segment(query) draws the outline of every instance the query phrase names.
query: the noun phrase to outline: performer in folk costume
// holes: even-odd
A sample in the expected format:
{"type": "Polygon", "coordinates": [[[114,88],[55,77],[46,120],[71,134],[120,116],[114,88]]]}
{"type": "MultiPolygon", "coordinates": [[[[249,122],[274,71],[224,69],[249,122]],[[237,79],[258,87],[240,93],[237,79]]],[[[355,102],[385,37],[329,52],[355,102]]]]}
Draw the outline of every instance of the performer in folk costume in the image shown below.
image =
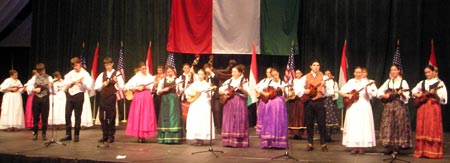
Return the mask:
{"type": "Polygon", "coordinates": [[[191,102],[190,105],[189,112],[187,116],[186,133],[186,140],[196,140],[196,143],[193,145],[203,145],[203,140],[210,140],[210,135],[214,140],[215,136],[215,132],[213,127],[210,126],[215,124],[210,122],[211,114],[211,100],[213,89],[214,87],[209,83],[204,70],[200,69],[197,73],[198,77],[198,80],[193,82],[185,91],[186,96],[188,99],[197,98],[196,100],[191,102]],[[212,133],[212,135],[209,134],[212,133]]]}
{"type": "Polygon", "coordinates": [[[375,84],[371,81],[363,79],[361,66],[354,69],[354,78],[349,80],[341,89],[340,94],[344,97],[344,101],[354,99],[354,101],[352,101],[348,104],[345,118],[342,144],[348,148],[352,148],[351,153],[354,154],[359,153],[364,155],[364,148],[372,147],[376,146],[375,132],[372,109],[370,102],[370,98],[375,97],[377,93],[375,84]]]}
{"type": "MultiPolygon", "coordinates": [[[[222,124],[223,106],[220,102],[219,89],[215,89],[212,94],[211,97],[211,106],[213,113],[213,118],[215,127],[215,131],[219,133],[221,132],[222,124]]],[[[210,85],[218,87],[220,84],[219,76],[214,73],[214,69],[210,63],[206,63],[203,68],[205,72],[206,78],[205,78],[210,85]]]]}
{"type": "Polygon", "coordinates": [[[306,147],[306,151],[313,151],[313,140],[314,122],[318,121],[317,122],[320,136],[320,140],[321,148],[323,152],[327,152],[328,150],[327,144],[325,143],[326,131],[326,125],[325,127],[326,119],[326,111],[324,105],[324,101],[326,96],[330,96],[334,94],[334,91],[332,83],[324,82],[329,79],[329,78],[320,71],[320,63],[314,60],[310,66],[311,72],[307,74],[300,79],[300,83],[297,89],[300,89],[298,96],[302,96],[305,105],[305,122],[307,129],[308,139],[308,143],[306,147]]]}
{"type": "Polygon", "coordinates": [[[22,97],[21,95],[24,91],[22,83],[18,79],[18,72],[15,70],[10,70],[9,73],[10,77],[4,80],[0,87],[0,91],[4,93],[3,96],[1,107],[0,125],[0,129],[7,129],[7,131],[17,131],[17,130],[25,127],[22,97]]]}
{"type": "Polygon", "coordinates": [[[162,65],[158,65],[157,68],[157,74],[154,75],[155,79],[153,80],[155,81],[153,85],[152,92],[154,102],[154,106],[155,110],[156,119],[158,122],[158,118],[161,102],[161,96],[157,94],[157,88],[159,84],[159,81],[165,77],[164,71],[164,67],[162,65]]]}
{"type": "Polygon", "coordinates": [[[147,67],[144,62],[139,62],[137,66],[140,70],[126,83],[125,88],[134,92],[132,101],[130,105],[130,110],[126,129],[125,134],[129,136],[133,136],[138,138],[138,143],[145,143],[145,138],[152,137],[156,137],[157,129],[156,131],[157,124],[155,112],[154,107],[154,103],[151,91],[153,87],[154,81],[154,77],[147,73],[147,67]]]}
{"type": "Polygon", "coordinates": [[[222,132],[222,142],[223,146],[232,147],[249,147],[248,121],[247,98],[249,89],[247,79],[244,78],[243,74],[245,69],[244,65],[240,64],[232,68],[232,77],[224,82],[222,86],[220,87],[219,92],[223,97],[227,99],[224,105],[223,111],[222,132]]]}
{"type": "Polygon", "coordinates": [[[64,91],[65,89],[64,85],[64,81],[59,71],[57,71],[53,73],[53,79],[54,77],[53,85],[54,95],[50,95],[54,98],[50,97],[50,106],[49,114],[48,123],[54,125],[61,125],[65,124],[65,120],[64,118],[65,114],[66,102],[66,94],[64,91]]]}
{"type": "Polygon", "coordinates": [[[272,79],[264,86],[259,87],[261,102],[266,103],[265,108],[263,115],[262,122],[262,126],[260,134],[261,139],[260,140],[261,144],[259,145],[263,148],[286,148],[287,146],[288,133],[287,132],[287,123],[288,119],[287,114],[287,110],[283,94],[286,84],[280,79],[278,70],[272,68],[271,73],[272,79]]]}
{"type": "Polygon", "coordinates": [[[74,139],[74,143],[79,141],[79,135],[81,127],[81,117],[83,106],[84,101],[90,99],[86,99],[84,94],[92,85],[93,81],[91,77],[87,71],[81,67],[81,61],[78,57],[74,57],[70,59],[73,69],[64,76],[64,79],[67,97],[66,102],[65,120],[66,122],[66,135],[60,141],[67,141],[72,140],[71,127],[71,122],[72,110],[75,114],[74,139]]]}
{"type": "MultiPolygon", "coordinates": [[[[256,134],[259,135],[260,135],[263,125],[262,119],[264,119],[264,115],[266,107],[267,104],[259,100],[257,106],[257,115],[256,130],[256,134]]],[[[256,90],[255,90],[258,97],[260,96],[259,93],[263,88],[265,88],[272,79],[272,73],[271,75],[272,67],[267,67],[266,70],[266,78],[262,79],[256,86],[256,90]]]]}
{"type": "Polygon", "coordinates": [[[288,110],[288,127],[290,134],[294,134],[294,139],[301,139],[301,135],[300,130],[302,130],[306,129],[304,122],[304,105],[303,103],[297,95],[300,91],[298,85],[300,84],[300,80],[302,76],[303,75],[301,71],[297,69],[295,72],[295,77],[292,82],[290,86],[288,86],[288,100],[286,103],[288,110]]]}
{"type": "Polygon", "coordinates": [[[176,86],[180,83],[185,81],[176,79],[175,75],[174,68],[166,65],[166,77],[159,81],[157,93],[161,96],[161,103],[157,129],[158,131],[158,143],[163,144],[172,144],[181,142],[183,138],[183,122],[182,122],[180,101],[177,94],[176,86]]]}
{"type": "Polygon", "coordinates": [[[326,85],[332,85],[334,92],[333,94],[325,97],[324,103],[326,111],[326,126],[327,128],[325,141],[330,142],[332,141],[331,136],[333,134],[337,134],[340,130],[340,128],[338,118],[338,113],[337,100],[339,96],[339,87],[337,83],[334,79],[334,77],[330,70],[326,69],[328,70],[325,70],[324,75],[331,79],[326,81],[326,85]]]}
{"type": "Polygon", "coordinates": [[[412,147],[411,132],[411,127],[406,104],[407,104],[410,97],[410,93],[408,83],[402,77],[400,68],[396,65],[392,65],[390,68],[389,78],[384,83],[378,90],[377,97],[381,99],[383,103],[384,109],[382,113],[382,117],[380,131],[380,136],[379,138],[382,145],[388,149],[384,152],[387,154],[394,152],[398,152],[400,148],[408,148],[412,147]]]}
{"type": "MultiPolygon", "coordinates": [[[[32,77],[33,77],[37,74],[37,70],[35,69],[33,69],[31,73],[32,75],[31,77],[24,86],[24,91],[27,91],[28,96],[27,97],[25,112],[25,127],[28,128],[33,128],[33,118],[32,107],[32,103],[34,95],[34,92],[30,91],[29,91],[26,89],[30,82],[32,77]]],[[[40,125],[41,127],[41,122],[40,125]]]]}
{"type": "MultiPolygon", "coordinates": [[[[100,92],[99,103],[99,117],[101,124],[102,132],[102,136],[99,140],[99,142],[104,142],[113,143],[115,139],[115,135],[116,129],[115,130],[116,112],[116,95],[117,91],[122,90],[124,86],[124,82],[119,71],[113,69],[114,63],[111,57],[106,57],[103,59],[105,70],[104,72],[100,73],[95,81],[94,89],[100,92]]],[[[127,125],[132,123],[131,119],[127,125]]]]}
{"type": "Polygon", "coordinates": [[[182,118],[184,127],[185,127],[186,121],[187,116],[189,107],[189,102],[187,102],[184,91],[186,88],[196,80],[197,80],[197,76],[189,64],[185,63],[182,68],[183,72],[177,79],[184,82],[178,87],[179,92],[177,93],[180,95],[182,114],[182,118]]]}
{"type": "Polygon", "coordinates": [[[441,104],[447,104],[447,90],[444,82],[438,79],[437,75],[438,69],[430,65],[425,67],[424,72],[426,79],[421,81],[416,85],[412,91],[413,95],[415,98],[415,104],[418,108],[417,112],[416,127],[416,148],[414,152],[414,157],[418,158],[422,157],[433,158],[438,158],[442,159],[444,153],[443,146],[444,140],[441,108],[441,104]]]}
{"type": "Polygon", "coordinates": [[[34,92],[35,97],[33,97],[32,112],[33,110],[33,140],[37,140],[40,119],[42,118],[42,140],[46,140],[46,129],[47,131],[50,104],[49,99],[51,93],[54,93],[54,90],[52,89],[53,85],[52,86],[53,79],[50,75],[46,74],[45,67],[44,63],[37,63],[36,68],[38,74],[32,77],[30,81],[29,85],[26,90],[34,92]]]}

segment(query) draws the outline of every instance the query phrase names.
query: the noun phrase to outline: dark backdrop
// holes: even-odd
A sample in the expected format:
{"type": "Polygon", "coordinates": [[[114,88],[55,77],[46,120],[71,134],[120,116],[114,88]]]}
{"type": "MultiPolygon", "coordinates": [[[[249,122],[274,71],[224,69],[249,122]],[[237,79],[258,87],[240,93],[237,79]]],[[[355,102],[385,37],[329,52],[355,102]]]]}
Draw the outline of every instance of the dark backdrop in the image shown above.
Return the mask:
{"type": "MultiPolygon", "coordinates": [[[[386,80],[389,66],[391,65],[396,41],[400,39],[400,48],[405,75],[404,76],[412,88],[419,81],[423,79],[423,67],[427,65],[430,52],[430,40],[434,39],[438,65],[440,69],[440,78],[448,83],[450,66],[449,62],[450,52],[450,9],[450,1],[446,0],[302,0],[299,4],[298,44],[300,50],[295,58],[296,66],[304,71],[308,71],[308,66],[313,59],[321,60],[322,70],[329,67],[337,76],[344,39],[348,41],[348,62],[350,70],[356,66],[366,66],[369,71],[369,77],[378,81],[378,86],[386,80]]],[[[139,61],[145,60],[148,42],[153,41],[153,62],[154,66],[165,63],[167,53],[165,47],[167,40],[170,12],[170,0],[163,0],[41,0],[33,2],[33,26],[32,43],[28,65],[43,62],[48,65],[48,71],[60,70],[64,73],[70,69],[69,58],[80,55],[82,42],[86,42],[88,70],[92,69],[91,64],[96,42],[100,43],[100,58],[109,55],[117,61],[121,40],[124,44],[126,74],[132,74],[132,68],[139,61]]],[[[264,72],[263,68],[270,65],[284,70],[288,57],[272,56],[261,54],[258,58],[259,73],[262,78],[264,72]]],[[[219,68],[225,67],[228,59],[237,59],[239,63],[250,64],[250,56],[244,55],[216,55],[214,67],[219,68]]],[[[177,70],[181,71],[181,64],[185,62],[192,63],[193,55],[176,54],[177,70]]],[[[376,126],[380,123],[381,106],[377,101],[373,110],[376,126]]],[[[450,131],[450,121],[447,117],[444,121],[445,130],[450,131]]],[[[414,122],[416,109],[409,106],[412,121],[414,122]]],[[[450,116],[447,105],[443,109],[443,117],[450,116]]],[[[201,64],[207,61],[206,56],[202,56],[201,64]]],[[[100,65],[99,70],[104,70],[100,65]]],[[[131,76],[126,75],[127,79],[131,76]]]]}

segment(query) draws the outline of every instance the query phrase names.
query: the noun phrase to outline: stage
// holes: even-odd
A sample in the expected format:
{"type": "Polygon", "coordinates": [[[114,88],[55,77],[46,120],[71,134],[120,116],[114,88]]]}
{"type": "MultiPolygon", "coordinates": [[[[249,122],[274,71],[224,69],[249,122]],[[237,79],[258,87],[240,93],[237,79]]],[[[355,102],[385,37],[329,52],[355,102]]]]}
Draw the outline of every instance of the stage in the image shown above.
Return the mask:
{"type": "MultiPolygon", "coordinates": [[[[221,139],[220,135],[216,135],[213,146],[214,150],[220,150],[225,152],[222,154],[218,153],[219,158],[215,158],[213,154],[207,153],[192,155],[192,152],[208,150],[209,146],[193,146],[191,141],[182,144],[174,145],[169,145],[157,144],[155,139],[149,139],[147,143],[139,144],[136,138],[130,137],[124,135],[124,125],[122,122],[116,134],[116,142],[113,143],[110,148],[97,148],[97,140],[101,134],[101,129],[97,126],[81,131],[80,142],[75,143],[71,141],[65,146],[54,144],[47,147],[44,146],[45,141],[40,140],[32,141],[32,131],[27,129],[15,132],[0,131],[0,162],[110,162],[168,162],[172,163],[179,162],[193,163],[214,162],[226,163],[241,162],[255,163],[274,162],[287,162],[283,159],[277,160],[271,160],[272,157],[284,154],[285,150],[275,149],[261,149],[259,146],[259,139],[255,134],[255,129],[250,129],[250,148],[229,148],[221,146],[221,139]],[[127,156],[122,159],[115,159],[119,156],[127,156]]],[[[334,142],[328,143],[329,147],[329,152],[321,152],[317,138],[315,141],[315,150],[311,152],[304,151],[306,144],[306,139],[298,140],[289,139],[291,144],[290,154],[303,162],[364,163],[384,162],[381,160],[391,156],[380,154],[385,149],[379,146],[375,148],[367,149],[365,155],[351,155],[344,146],[340,145],[341,135],[333,135],[334,142]]],[[[403,150],[399,158],[413,162],[428,163],[442,163],[450,161],[450,133],[445,133],[445,139],[444,150],[445,152],[444,159],[435,160],[429,159],[416,159],[411,156],[413,149],[403,150]]],[[[65,132],[62,128],[56,131],[58,140],[62,137],[65,132]]],[[[51,129],[47,134],[47,138],[51,139],[51,129]]],[[[295,162],[291,160],[288,162],[295,162]]]]}

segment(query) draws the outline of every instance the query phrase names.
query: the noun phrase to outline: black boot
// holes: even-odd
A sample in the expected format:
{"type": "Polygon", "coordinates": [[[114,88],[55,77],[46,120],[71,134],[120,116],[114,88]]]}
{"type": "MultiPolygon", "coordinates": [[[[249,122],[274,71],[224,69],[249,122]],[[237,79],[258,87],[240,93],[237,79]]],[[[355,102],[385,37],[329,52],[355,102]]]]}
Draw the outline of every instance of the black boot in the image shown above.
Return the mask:
{"type": "Polygon", "coordinates": [[[99,139],[98,140],[99,143],[103,143],[103,142],[107,141],[108,137],[106,136],[104,136],[99,139]]]}
{"type": "Polygon", "coordinates": [[[72,141],[76,142],[79,142],[79,135],[74,135],[74,140],[72,141]]]}
{"type": "Polygon", "coordinates": [[[62,141],[68,141],[72,140],[72,139],[71,135],[65,135],[64,137],[59,140],[62,141]]]}

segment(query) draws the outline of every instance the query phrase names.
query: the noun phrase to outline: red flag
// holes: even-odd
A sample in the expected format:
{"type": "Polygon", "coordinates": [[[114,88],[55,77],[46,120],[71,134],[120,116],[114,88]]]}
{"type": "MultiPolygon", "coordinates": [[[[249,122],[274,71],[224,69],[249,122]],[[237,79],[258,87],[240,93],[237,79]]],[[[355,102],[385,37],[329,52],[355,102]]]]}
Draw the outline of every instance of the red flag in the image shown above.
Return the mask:
{"type": "Polygon", "coordinates": [[[346,83],[348,79],[347,70],[348,67],[346,55],[347,48],[347,44],[346,39],[343,46],[341,62],[340,66],[339,79],[339,86],[341,87],[346,83]]]}
{"type": "Polygon", "coordinates": [[[429,61],[429,65],[436,66],[437,66],[437,63],[435,53],[434,43],[432,39],[431,41],[431,49],[429,61]]]}
{"type": "Polygon", "coordinates": [[[257,101],[256,94],[257,93],[253,90],[256,90],[256,86],[258,79],[257,61],[256,52],[256,46],[254,43],[252,46],[252,55],[250,68],[249,81],[249,87],[251,91],[249,91],[249,93],[248,104],[249,105],[257,101]]]}
{"type": "Polygon", "coordinates": [[[91,70],[91,75],[94,80],[97,76],[98,62],[99,44],[98,42],[95,50],[95,51],[93,60],[91,70]]]}
{"type": "MultiPolygon", "coordinates": [[[[97,76],[98,64],[99,43],[97,41],[97,45],[95,51],[93,60],[91,70],[91,75],[92,79],[96,79],[97,76]]],[[[94,96],[95,95],[95,91],[91,91],[90,94],[90,96],[94,96]]],[[[92,87],[93,89],[93,85],[94,85],[93,83],[92,87]]],[[[93,90],[92,88],[91,90],[93,90]]]]}
{"type": "Polygon", "coordinates": [[[152,43],[150,40],[147,53],[147,57],[146,61],[147,71],[148,73],[153,74],[153,70],[152,59],[151,48],[152,50],[152,43]]]}

